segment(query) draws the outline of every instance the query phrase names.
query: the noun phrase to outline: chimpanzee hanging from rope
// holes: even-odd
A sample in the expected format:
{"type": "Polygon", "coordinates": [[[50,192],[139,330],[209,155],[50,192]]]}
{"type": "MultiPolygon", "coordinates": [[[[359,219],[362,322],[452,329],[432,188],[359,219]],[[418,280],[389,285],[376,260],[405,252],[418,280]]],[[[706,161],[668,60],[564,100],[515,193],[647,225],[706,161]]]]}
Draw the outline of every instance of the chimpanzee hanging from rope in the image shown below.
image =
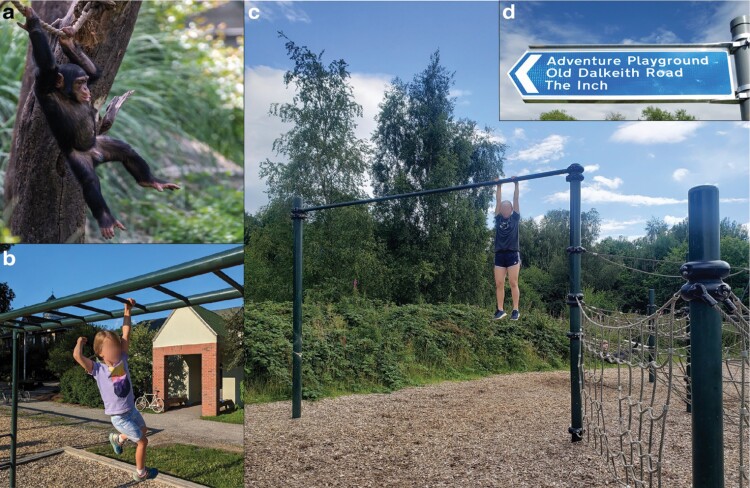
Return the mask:
{"type": "Polygon", "coordinates": [[[133,91],[112,99],[103,118],[99,119],[98,110],[93,106],[89,85],[95,83],[101,74],[99,70],[74,41],[74,36],[93,10],[93,5],[107,5],[107,2],[87,2],[73,26],[59,28],[41,21],[32,8],[13,1],[15,5],[26,18],[26,24],[18,24],[28,32],[37,69],[34,88],[34,92],[51,130],[70,168],[80,185],[86,202],[98,224],[102,235],[106,240],[114,237],[116,229],[125,230],[124,225],[114,218],[101,192],[100,181],[94,169],[106,162],[120,161],[140,186],[153,188],[159,191],[180,189],[179,185],[156,178],[152,173],[147,162],[127,143],[104,135],[111,126],[119,109],[133,91]],[[59,44],[70,63],[57,65],[45,31],[59,37],[59,44]]]}

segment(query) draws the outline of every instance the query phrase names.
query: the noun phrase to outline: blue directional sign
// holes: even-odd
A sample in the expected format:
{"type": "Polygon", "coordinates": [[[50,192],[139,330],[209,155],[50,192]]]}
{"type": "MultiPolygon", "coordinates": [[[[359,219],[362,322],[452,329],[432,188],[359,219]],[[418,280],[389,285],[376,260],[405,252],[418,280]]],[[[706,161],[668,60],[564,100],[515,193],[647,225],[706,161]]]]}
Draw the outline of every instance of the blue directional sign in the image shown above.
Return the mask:
{"type": "Polygon", "coordinates": [[[525,102],[578,101],[634,102],[643,101],[714,101],[735,99],[734,87],[729,52],[720,48],[678,48],[648,49],[625,46],[615,48],[555,49],[543,49],[527,51],[508,73],[525,102]]]}

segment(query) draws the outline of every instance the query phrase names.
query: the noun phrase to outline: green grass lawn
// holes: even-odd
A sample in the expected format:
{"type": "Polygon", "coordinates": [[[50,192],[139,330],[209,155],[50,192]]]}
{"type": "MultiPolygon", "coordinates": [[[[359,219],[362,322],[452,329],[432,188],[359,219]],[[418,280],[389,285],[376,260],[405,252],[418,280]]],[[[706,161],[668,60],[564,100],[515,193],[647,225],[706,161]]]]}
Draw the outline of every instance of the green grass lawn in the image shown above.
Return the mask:
{"type": "MultiPolygon", "coordinates": [[[[243,485],[243,469],[244,463],[243,454],[211,448],[204,448],[190,445],[178,444],[167,444],[147,448],[147,466],[157,468],[160,472],[214,488],[235,488],[243,485]]],[[[93,447],[87,450],[93,453],[134,464],[135,448],[128,445],[121,456],[116,456],[109,445],[93,447]]]]}
{"type": "Polygon", "coordinates": [[[220,414],[216,416],[201,416],[201,419],[206,420],[213,421],[236,424],[244,425],[244,409],[238,408],[233,411],[220,414]]]}

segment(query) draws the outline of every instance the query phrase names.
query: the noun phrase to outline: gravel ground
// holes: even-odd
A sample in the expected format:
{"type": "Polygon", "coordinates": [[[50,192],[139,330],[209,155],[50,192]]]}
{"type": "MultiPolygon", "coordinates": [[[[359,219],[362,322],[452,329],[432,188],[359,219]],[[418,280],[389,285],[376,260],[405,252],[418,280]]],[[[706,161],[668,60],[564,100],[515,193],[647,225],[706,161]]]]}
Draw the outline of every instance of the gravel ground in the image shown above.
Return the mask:
{"type": "MultiPolygon", "coordinates": [[[[84,449],[95,445],[108,444],[107,435],[112,429],[94,422],[51,415],[36,414],[18,416],[18,433],[19,439],[17,454],[19,458],[65,446],[69,446],[84,449]]],[[[50,487],[98,486],[105,488],[129,486],[130,475],[123,471],[66,454],[61,454],[19,466],[17,474],[18,487],[50,487]]],[[[0,412],[0,432],[5,433],[9,432],[10,420],[10,410],[3,408],[0,412]]],[[[7,461],[9,456],[9,438],[0,438],[0,462],[7,461]]],[[[0,486],[8,485],[9,470],[1,470],[0,475],[0,486]]],[[[150,481],[137,485],[141,487],[164,487],[169,485],[150,481]]]]}
{"type": "MultiPolygon", "coordinates": [[[[68,446],[84,449],[99,444],[108,443],[107,436],[112,428],[102,424],[81,419],[42,414],[20,414],[18,420],[18,437],[17,454],[19,458],[61,447],[68,446]]],[[[3,407],[0,411],[0,433],[6,433],[10,432],[10,409],[3,407]]],[[[0,462],[7,461],[9,454],[9,438],[0,438],[0,462]]]]}
{"type": "MultiPolygon", "coordinates": [[[[588,442],[571,443],[567,430],[569,423],[569,376],[566,371],[501,375],[465,382],[447,382],[425,387],[404,389],[390,394],[355,395],[304,403],[302,419],[292,421],[290,402],[246,406],[245,439],[246,465],[245,485],[256,487],[373,487],[377,486],[444,487],[466,486],[481,487],[540,487],[593,488],[618,486],[604,460],[588,442]]],[[[666,488],[688,488],[690,484],[690,418],[679,403],[669,411],[662,486],[666,488]]],[[[725,467],[736,469],[736,453],[728,452],[725,467]]],[[[735,481],[727,479],[727,487],[738,486],[735,481]]],[[[618,408],[614,402],[606,408],[618,408]]],[[[608,417],[617,410],[607,410],[608,417]]]]}
{"type": "MultiPolygon", "coordinates": [[[[154,480],[150,480],[140,483],[135,483],[127,472],[92,461],[67,454],[60,454],[19,466],[17,473],[17,488],[54,488],[87,487],[117,488],[137,485],[140,488],[165,488],[172,486],[154,480]]],[[[9,473],[5,470],[0,472],[0,484],[7,485],[9,473]]]]}

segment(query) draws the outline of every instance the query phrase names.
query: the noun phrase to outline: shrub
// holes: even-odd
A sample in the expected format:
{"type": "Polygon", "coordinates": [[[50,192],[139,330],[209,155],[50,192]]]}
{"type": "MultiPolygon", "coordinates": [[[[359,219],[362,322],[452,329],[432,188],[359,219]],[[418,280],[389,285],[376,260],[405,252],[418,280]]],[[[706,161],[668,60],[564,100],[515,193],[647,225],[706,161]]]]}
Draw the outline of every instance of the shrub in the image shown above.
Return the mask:
{"type": "Polygon", "coordinates": [[[73,403],[91,407],[102,407],[103,405],[96,382],[93,377],[88,374],[79,366],[75,366],[64,372],[60,380],[60,387],[63,400],[68,403],[73,403]]]}
{"type": "MultiPolygon", "coordinates": [[[[491,311],[478,307],[451,304],[398,306],[359,298],[350,298],[334,304],[305,303],[303,329],[304,342],[303,365],[304,398],[310,399],[350,392],[383,392],[436,380],[465,378],[503,372],[536,370],[563,367],[566,363],[568,346],[564,323],[541,312],[526,311],[518,322],[504,321],[499,323],[491,320],[491,311]]],[[[246,308],[246,364],[245,375],[246,401],[289,398],[291,391],[291,359],[292,317],[290,303],[263,302],[248,304],[246,308]]]]}

